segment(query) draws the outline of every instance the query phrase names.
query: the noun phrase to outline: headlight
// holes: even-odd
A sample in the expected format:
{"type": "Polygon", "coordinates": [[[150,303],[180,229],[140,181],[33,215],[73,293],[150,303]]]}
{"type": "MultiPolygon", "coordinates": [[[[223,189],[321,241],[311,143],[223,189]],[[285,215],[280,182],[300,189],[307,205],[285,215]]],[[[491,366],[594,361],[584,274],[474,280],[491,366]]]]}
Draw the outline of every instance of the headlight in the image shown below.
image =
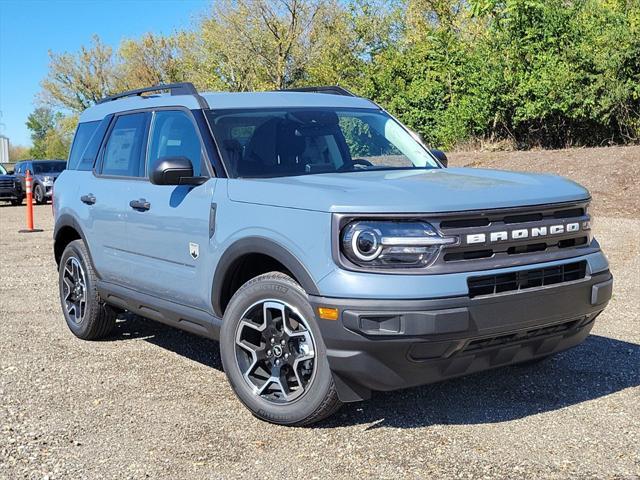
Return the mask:
{"type": "Polygon", "coordinates": [[[48,184],[53,183],[53,179],[54,180],[52,176],[44,176],[43,179],[43,183],[48,184]]]}
{"type": "Polygon", "coordinates": [[[458,243],[457,237],[442,237],[430,223],[419,221],[356,221],[349,224],[342,230],[341,237],[342,252],[347,259],[357,265],[363,267],[394,268],[416,268],[428,266],[437,256],[442,246],[458,243]]]}

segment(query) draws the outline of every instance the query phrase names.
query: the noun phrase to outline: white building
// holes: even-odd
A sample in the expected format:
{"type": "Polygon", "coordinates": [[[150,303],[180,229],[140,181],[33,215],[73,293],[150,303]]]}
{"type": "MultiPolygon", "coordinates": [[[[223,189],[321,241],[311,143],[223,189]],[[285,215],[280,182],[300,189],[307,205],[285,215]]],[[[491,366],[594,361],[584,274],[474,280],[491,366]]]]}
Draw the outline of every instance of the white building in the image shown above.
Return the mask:
{"type": "Polygon", "coordinates": [[[0,164],[8,163],[9,161],[9,140],[6,136],[2,135],[0,135],[0,164]]]}

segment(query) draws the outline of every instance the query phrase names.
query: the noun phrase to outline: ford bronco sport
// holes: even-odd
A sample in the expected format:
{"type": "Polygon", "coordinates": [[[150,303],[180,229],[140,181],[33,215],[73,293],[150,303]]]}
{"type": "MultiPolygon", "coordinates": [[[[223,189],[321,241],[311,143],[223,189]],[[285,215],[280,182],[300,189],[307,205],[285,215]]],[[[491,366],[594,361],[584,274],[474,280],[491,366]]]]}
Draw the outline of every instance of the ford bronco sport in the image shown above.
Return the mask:
{"type": "Polygon", "coordinates": [[[371,392],[400,389],[506,365],[535,361],[582,343],[612,295],[612,279],[608,263],[590,229],[589,194],[582,186],[558,176],[463,168],[446,168],[446,156],[425,147],[412,132],[374,103],[335,86],[260,93],[200,93],[189,83],[142,88],[105,99],[82,113],[66,168],[56,182],[54,247],[62,309],[69,328],[77,337],[89,340],[108,336],[118,312],[124,310],[219,341],[224,370],[235,393],[254,415],[278,424],[305,425],[326,417],[344,403],[370,398],[371,392]]]}

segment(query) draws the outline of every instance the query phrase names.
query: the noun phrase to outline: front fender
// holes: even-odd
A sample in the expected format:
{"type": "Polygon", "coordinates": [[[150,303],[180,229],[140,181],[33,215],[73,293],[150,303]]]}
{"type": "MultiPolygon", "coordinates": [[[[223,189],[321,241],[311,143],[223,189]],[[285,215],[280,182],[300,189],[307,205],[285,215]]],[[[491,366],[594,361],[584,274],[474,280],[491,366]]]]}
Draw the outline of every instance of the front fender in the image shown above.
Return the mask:
{"type": "Polygon", "coordinates": [[[216,268],[212,286],[212,303],[215,313],[222,318],[221,296],[225,278],[228,271],[237,260],[248,254],[262,254],[272,257],[286,267],[309,295],[318,295],[318,289],[310,273],[299,259],[283,246],[269,238],[257,236],[243,238],[234,242],[224,251],[216,268]]]}

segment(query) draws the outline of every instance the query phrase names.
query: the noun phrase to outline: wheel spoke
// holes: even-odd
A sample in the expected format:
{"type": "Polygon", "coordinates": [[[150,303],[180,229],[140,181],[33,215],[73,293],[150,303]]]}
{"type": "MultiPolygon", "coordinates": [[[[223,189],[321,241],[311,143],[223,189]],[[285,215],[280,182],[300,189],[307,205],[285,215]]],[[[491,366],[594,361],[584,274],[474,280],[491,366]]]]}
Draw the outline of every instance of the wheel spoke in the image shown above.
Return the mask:
{"type": "Polygon", "coordinates": [[[69,279],[64,276],[63,279],[64,295],[64,299],[67,300],[71,294],[73,286],[69,279]]]}
{"type": "Polygon", "coordinates": [[[66,310],[67,315],[70,320],[77,324],[81,323],[85,316],[87,308],[87,289],[84,271],[80,262],[74,257],[69,257],[65,263],[62,273],[62,288],[63,304],[66,310]]]}

